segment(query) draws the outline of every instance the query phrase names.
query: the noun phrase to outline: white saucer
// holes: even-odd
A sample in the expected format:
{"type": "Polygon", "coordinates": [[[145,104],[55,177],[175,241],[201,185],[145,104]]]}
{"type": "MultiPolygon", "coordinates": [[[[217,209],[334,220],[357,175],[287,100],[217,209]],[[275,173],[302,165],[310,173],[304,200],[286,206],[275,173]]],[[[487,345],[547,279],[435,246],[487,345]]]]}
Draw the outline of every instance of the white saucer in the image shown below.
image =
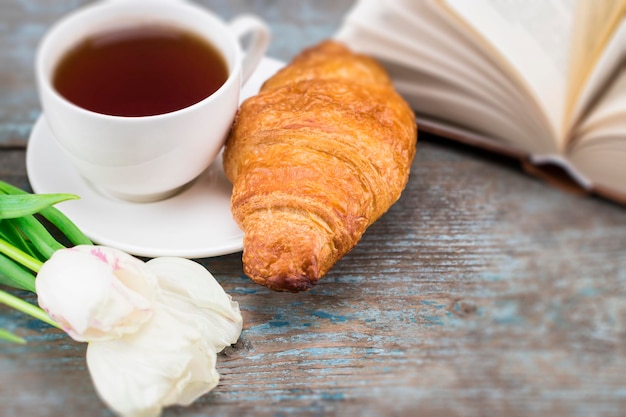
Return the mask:
{"type": "MultiPolygon", "coordinates": [[[[132,203],[107,197],[92,188],[75,170],[59,147],[42,114],[34,125],[29,139],[26,158],[27,174],[34,193],[70,193],[78,195],[80,199],[60,203],[56,207],[66,215],[90,238],[96,243],[118,248],[134,255],[147,257],[174,256],[193,258],[211,257],[242,251],[243,233],[232,218],[230,207],[231,185],[223,172],[220,156],[193,185],[179,194],[167,200],[151,203],[132,203]]],[[[264,58],[242,90],[242,100],[257,93],[262,83],[279,69],[284,63],[270,58],[264,58]]]]}

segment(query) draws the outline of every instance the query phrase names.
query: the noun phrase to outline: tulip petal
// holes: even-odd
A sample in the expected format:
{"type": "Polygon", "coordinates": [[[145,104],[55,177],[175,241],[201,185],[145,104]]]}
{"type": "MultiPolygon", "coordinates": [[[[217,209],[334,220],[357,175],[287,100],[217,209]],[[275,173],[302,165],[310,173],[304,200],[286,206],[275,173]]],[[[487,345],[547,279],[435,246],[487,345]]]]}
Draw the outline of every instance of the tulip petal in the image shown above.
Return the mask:
{"type": "Polygon", "coordinates": [[[36,278],[36,289],[39,305],[46,310],[52,319],[58,322],[71,337],[78,341],[104,340],[118,337],[123,334],[134,332],[146,322],[152,314],[152,307],[158,291],[156,277],[142,261],[115,249],[98,246],[85,245],[56,251],[50,259],[44,263],[36,278]]]}
{"type": "Polygon", "coordinates": [[[204,333],[204,337],[213,344],[217,352],[232,344],[236,343],[241,333],[243,321],[238,304],[224,290],[219,283],[207,269],[198,263],[184,258],[164,257],[150,260],[146,264],[156,276],[161,290],[161,296],[167,304],[175,308],[175,313],[181,322],[193,322],[204,333]]]}
{"type": "Polygon", "coordinates": [[[87,351],[87,363],[95,386],[100,396],[111,408],[124,417],[150,417],[159,415],[162,408],[173,404],[188,405],[200,396],[214,388],[218,383],[219,375],[215,368],[216,364],[216,354],[211,345],[203,339],[203,334],[195,328],[195,322],[181,322],[172,312],[172,308],[159,301],[156,306],[154,317],[138,332],[115,340],[91,342],[87,351]]]}

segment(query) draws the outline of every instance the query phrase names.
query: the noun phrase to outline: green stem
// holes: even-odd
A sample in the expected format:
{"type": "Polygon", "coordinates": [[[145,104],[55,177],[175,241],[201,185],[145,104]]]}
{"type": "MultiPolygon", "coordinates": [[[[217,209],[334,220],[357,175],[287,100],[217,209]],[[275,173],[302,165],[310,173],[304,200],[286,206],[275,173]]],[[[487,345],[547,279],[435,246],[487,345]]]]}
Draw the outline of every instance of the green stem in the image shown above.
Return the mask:
{"type": "Polygon", "coordinates": [[[36,273],[40,270],[43,264],[41,261],[14,247],[14,246],[2,239],[0,239],[0,252],[6,255],[10,258],[36,273]]]}
{"type": "Polygon", "coordinates": [[[51,319],[48,315],[44,310],[25,301],[7,292],[0,290],[0,303],[4,304],[8,306],[31,316],[42,321],[60,329],[62,329],[60,325],[51,319]]]}
{"type": "Polygon", "coordinates": [[[5,329],[0,328],[0,340],[4,340],[15,343],[21,344],[25,344],[26,340],[16,335],[5,329]]]}

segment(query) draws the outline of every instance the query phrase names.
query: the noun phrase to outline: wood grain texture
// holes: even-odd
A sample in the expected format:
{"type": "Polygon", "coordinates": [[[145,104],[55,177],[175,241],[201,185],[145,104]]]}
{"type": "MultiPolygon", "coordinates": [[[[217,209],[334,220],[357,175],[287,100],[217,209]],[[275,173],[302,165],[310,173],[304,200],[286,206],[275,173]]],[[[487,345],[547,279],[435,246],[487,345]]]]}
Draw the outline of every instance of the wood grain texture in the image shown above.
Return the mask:
{"type": "MultiPolygon", "coordinates": [[[[426,138],[420,142],[409,185],[398,203],[366,233],[361,242],[311,292],[300,294],[277,294],[254,284],[242,274],[240,254],[201,260],[241,305],[246,325],[239,344],[220,356],[218,366],[223,378],[218,388],[188,409],[169,409],[165,416],[309,415],[584,416],[620,416],[626,408],[626,393],[624,389],[626,326],[626,214],[620,207],[598,200],[580,198],[560,193],[486,156],[426,138]]],[[[0,345],[0,416],[109,415],[94,394],[84,362],[84,346],[73,342],[55,330],[0,307],[0,324],[29,339],[27,346],[0,345]]],[[[1,178],[20,184],[25,183],[22,151],[0,152],[1,178]]]]}
{"type": "MultiPolygon", "coordinates": [[[[626,410],[626,210],[600,199],[576,197],[556,190],[524,174],[511,161],[422,134],[408,185],[398,203],[367,231],[360,243],[310,292],[298,294],[276,294],[242,276],[241,253],[201,260],[241,305],[245,324],[240,342],[219,356],[220,385],[189,408],[169,408],[163,416],[469,416],[624,416],[626,410]]],[[[28,339],[28,345],[0,344],[0,417],[113,416],[95,395],[85,364],[85,346],[70,340],[57,330],[0,306],[0,325],[28,339]]],[[[242,10],[260,11],[277,26],[279,44],[273,44],[286,60],[294,50],[333,30],[347,2],[297,2],[255,1],[214,2],[227,16],[242,10]]],[[[36,106],[16,99],[15,107],[5,106],[9,89],[27,98],[33,87],[29,82],[6,81],[6,71],[0,81],[0,131],[8,133],[6,143],[22,143],[32,121],[21,110],[36,106]],[[23,131],[9,129],[12,123],[25,126],[23,131]]],[[[24,0],[0,3],[1,29],[39,24],[57,13],[56,8],[70,8],[77,2],[24,0]],[[6,13],[20,6],[10,20],[6,13]]],[[[22,148],[7,145],[0,153],[0,179],[28,189],[22,148]]],[[[0,33],[3,72],[5,68],[7,32],[0,33]]]]}

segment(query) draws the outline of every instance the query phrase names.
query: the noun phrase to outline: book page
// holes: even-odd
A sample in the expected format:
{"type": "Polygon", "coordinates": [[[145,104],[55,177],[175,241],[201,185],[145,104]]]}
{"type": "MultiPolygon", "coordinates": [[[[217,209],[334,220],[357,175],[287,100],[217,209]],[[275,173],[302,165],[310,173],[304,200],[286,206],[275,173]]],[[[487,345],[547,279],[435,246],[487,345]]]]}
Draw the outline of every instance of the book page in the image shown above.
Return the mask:
{"type": "Polygon", "coordinates": [[[577,118],[576,110],[586,106],[579,103],[579,98],[594,68],[600,59],[617,29],[620,25],[626,13],[626,0],[578,0],[577,8],[574,20],[573,45],[570,61],[571,71],[568,86],[568,118],[577,118]]]}
{"type": "Polygon", "coordinates": [[[336,37],[377,57],[400,63],[406,67],[438,74],[452,83],[458,82],[458,87],[501,103],[514,101],[516,92],[515,88],[489,63],[485,61],[480,51],[464,39],[451,36],[443,30],[446,24],[429,10],[428,1],[389,0],[383,3],[378,0],[360,0],[357,7],[350,13],[336,37]]]}
{"type": "Polygon", "coordinates": [[[549,149],[544,149],[546,142],[524,142],[522,138],[526,138],[529,130],[511,124],[510,119],[500,112],[498,108],[477,100],[473,97],[454,90],[447,89],[435,80],[426,78],[423,82],[417,83],[398,80],[394,81],[396,88],[405,95],[408,102],[418,115],[423,115],[437,120],[441,115],[453,113],[456,115],[454,122],[456,127],[469,130],[491,138],[516,149],[520,148],[528,153],[541,152],[549,152],[549,149]]]}
{"type": "MultiPolygon", "coordinates": [[[[570,123],[569,128],[572,138],[579,134],[581,129],[587,129],[590,124],[593,125],[598,116],[606,112],[605,110],[598,109],[598,106],[602,106],[602,102],[610,99],[605,95],[609,94],[607,90],[618,75],[622,66],[626,63],[626,21],[620,23],[605,47],[602,53],[579,92],[579,96],[571,108],[570,123]]],[[[613,89],[611,95],[622,94],[626,94],[626,90],[622,89],[613,89]]],[[[608,101],[614,101],[613,97],[608,101]]]]}
{"type": "Polygon", "coordinates": [[[622,68],[611,83],[606,92],[596,104],[591,112],[577,131],[574,139],[567,154],[573,165],[585,175],[594,183],[607,187],[622,194],[626,194],[626,69],[622,64],[622,68]]]}
{"type": "Polygon", "coordinates": [[[420,116],[427,114],[455,124],[473,128],[491,137],[496,141],[524,149],[528,152],[555,150],[549,125],[533,99],[524,91],[481,49],[482,44],[473,42],[464,32],[459,30],[456,20],[441,12],[435,1],[392,0],[384,3],[377,0],[360,0],[349,14],[335,38],[346,43],[356,51],[368,54],[378,59],[385,65],[397,88],[411,103],[420,116]]]}
{"type": "Polygon", "coordinates": [[[626,154],[626,142],[622,133],[626,127],[626,123],[622,123],[621,130],[619,136],[610,136],[599,138],[593,142],[576,148],[569,154],[569,159],[574,167],[590,180],[592,184],[610,190],[614,193],[624,196],[626,195],[626,154]]]}
{"type": "Polygon", "coordinates": [[[575,0],[537,0],[533,1],[501,0],[439,0],[440,4],[467,24],[471,29],[485,40],[485,44],[490,45],[506,67],[520,79],[520,83],[528,89],[550,121],[553,134],[559,148],[563,149],[565,140],[564,118],[572,26],[575,8],[575,0]]]}
{"type": "MultiPolygon", "coordinates": [[[[626,70],[622,69],[617,74],[602,96],[598,100],[593,108],[589,113],[581,122],[575,131],[573,136],[575,139],[574,145],[581,142],[586,142],[598,136],[603,136],[607,128],[616,124],[622,121],[626,121],[626,70]]],[[[626,37],[624,37],[622,45],[626,48],[626,37]]],[[[626,143],[626,130],[623,131],[624,140],[626,143]]],[[[626,50],[622,61],[626,63],[626,50]]]]}

